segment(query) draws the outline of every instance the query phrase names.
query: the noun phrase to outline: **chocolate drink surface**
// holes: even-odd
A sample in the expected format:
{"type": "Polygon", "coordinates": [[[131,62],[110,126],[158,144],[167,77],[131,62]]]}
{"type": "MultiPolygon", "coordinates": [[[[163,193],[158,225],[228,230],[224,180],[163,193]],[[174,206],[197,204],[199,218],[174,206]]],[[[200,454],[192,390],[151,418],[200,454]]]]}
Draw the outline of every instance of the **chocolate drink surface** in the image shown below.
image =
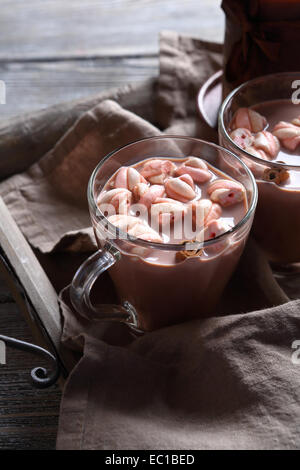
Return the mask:
{"type": "MultiPolygon", "coordinates": [[[[132,304],[138,313],[142,330],[151,330],[174,323],[211,314],[238,261],[245,244],[248,233],[244,233],[237,238],[231,231],[244,217],[249,209],[244,186],[199,158],[189,157],[182,159],[162,158],[158,157],[144,160],[130,167],[121,167],[107,182],[98,197],[98,206],[111,224],[130,236],[148,242],[141,246],[130,244],[126,238],[118,240],[118,247],[121,252],[121,259],[109,271],[121,301],[126,300],[132,304]],[[187,242],[213,240],[220,236],[220,241],[193,251],[186,250],[187,242]],[[172,250],[172,244],[182,244],[182,251],[172,250]],[[156,247],[154,243],[160,243],[160,248],[156,247]],[[228,236],[221,237],[228,232],[228,236]]],[[[95,229],[98,246],[102,247],[104,242],[95,229]]]]}
{"type": "Polygon", "coordinates": [[[264,249],[269,259],[275,263],[288,264],[300,261],[300,124],[300,106],[293,104],[291,100],[285,99],[265,101],[248,108],[241,108],[237,110],[231,122],[231,127],[236,127],[229,135],[239,147],[258,158],[263,159],[261,164],[244,158],[244,160],[256,177],[259,191],[258,205],[253,226],[253,232],[257,240],[264,249]],[[292,168],[275,169],[266,163],[269,161],[294,166],[292,168]],[[252,118],[252,124],[248,125],[252,118]]]}
{"type": "MultiPolygon", "coordinates": [[[[295,150],[290,150],[281,145],[279,152],[274,161],[283,162],[290,165],[299,165],[299,171],[289,170],[289,178],[279,185],[262,181],[258,181],[259,192],[260,196],[258,202],[256,216],[253,227],[254,232],[257,239],[264,248],[271,260],[278,263],[300,262],[300,146],[297,146],[295,150]]],[[[268,130],[273,131],[276,125],[281,121],[290,122],[299,116],[300,112],[300,105],[295,105],[289,100],[274,100],[256,105],[254,109],[266,117],[269,124],[268,130]]]]}
{"type": "MultiPolygon", "coordinates": [[[[288,123],[299,117],[300,113],[300,105],[296,105],[291,102],[291,100],[285,100],[281,99],[279,100],[275,100],[263,102],[252,107],[256,111],[266,118],[267,122],[265,129],[273,133],[274,133],[274,129],[279,122],[283,121],[288,123]]],[[[283,162],[290,165],[299,165],[299,171],[300,169],[300,146],[297,146],[294,150],[290,150],[283,145],[281,145],[278,153],[273,161],[283,162]]],[[[294,183],[296,187],[300,188],[300,181],[298,178],[300,174],[290,175],[290,179],[286,181],[285,186],[292,186],[294,183]]]]}

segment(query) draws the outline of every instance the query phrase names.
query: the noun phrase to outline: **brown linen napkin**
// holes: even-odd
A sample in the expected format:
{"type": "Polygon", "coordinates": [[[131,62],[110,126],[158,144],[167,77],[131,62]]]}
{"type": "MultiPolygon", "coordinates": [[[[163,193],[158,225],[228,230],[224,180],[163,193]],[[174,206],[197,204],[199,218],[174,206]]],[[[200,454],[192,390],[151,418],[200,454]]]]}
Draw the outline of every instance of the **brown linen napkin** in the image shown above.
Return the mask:
{"type": "Polygon", "coordinates": [[[44,252],[52,251],[62,238],[72,231],[87,228],[90,224],[86,193],[87,186],[90,175],[100,159],[117,147],[140,138],[160,134],[160,131],[151,124],[138,116],[120,107],[115,101],[105,100],[85,113],[45,156],[28,169],[26,173],[15,175],[1,184],[0,191],[1,195],[26,237],[33,246],[44,252]]]}
{"type": "Polygon", "coordinates": [[[197,118],[196,99],[200,86],[215,72],[221,68],[222,60],[222,46],[219,44],[207,42],[176,34],[176,33],[169,32],[161,35],[160,46],[160,75],[158,81],[158,91],[156,101],[156,119],[159,128],[164,129],[164,132],[170,134],[183,134],[217,142],[217,136],[214,130],[205,125],[202,119],[197,118]]]}
{"type": "MultiPolygon", "coordinates": [[[[299,313],[300,301],[294,301],[275,308],[239,315],[228,315],[224,317],[195,321],[159,330],[133,340],[124,326],[109,323],[97,322],[88,323],[70,314],[65,329],[69,343],[75,348],[83,348],[83,356],[72,372],[65,387],[61,408],[57,445],[57,449],[100,449],[104,450],[137,449],[298,449],[300,444],[299,435],[300,364],[292,364],[292,344],[299,335],[300,322],[299,313]]],[[[64,309],[68,308],[67,290],[63,294],[64,309]]]]}
{"type": "MultiPolygon", "coordinates": [[[[108,153],[120,146],[141,138],[160,134],[160,129],[167,133],[190,135],[217,141],[217,135],[197,115],[195,98],[200,86],[216,69],[221,67],[221,46],[169,32],[161,34],[160,76],[155,86],[152,82],[146,82],[144,96],[140,87],[103,94],[98,97],[98,104],[95,98],[88,99],[86,104],[75,102],[73,109],[67,104],[64,119],[59,117],[63,130],[78,114],[80,117],[49,151],[24,173],[16,175],[0,184],[0,194],[23,232],[32,245],[45,253],[51,251],[69,231],[84,229],[90,225],[87,207],[86,190],[89,177],[96,164],[108,153]],[[117,101],[128,106],[132,111],[125,110],[117,101]],[[82,110],[86,109],[87,103],[94,106],[82,114],[82,110]]],[[[19,134],[15,151],[23,149],[22,160],[28,163],[32,160],[31,152],[33,144],[31,130],[34,125],[41,131],[35,131],[34,138],[36,148],[44,148],[45,127],[48,127],[47,146],[59,134],[54,120],[58,114],[57,107],[53,107],[48,114],[42,113],[29,119],[29,124],[24,124],[21,117],[11,130],[12,135],[19,134]]],[[[0,179],[11,171],[11,140],[5,133],[0,149],[0,179]]],[[[37,149],[34,153],[34,158],[40,155],[37,149]]]]}
{"type": "MultiPolygon", "coordinates": [[[[299,417],[295,410],[297,380],[296,367],[290,360],[292,341],[297,340],[297,320],[298,302],[290,302],[276,282],[260,250],[250,241],[237,271],[224,295],[218,312],[225,316],[164,329],[136,340],[125,327],[94,321],[90,324],[70,308],[67,288],[62,293],[60,302],[64,319],[63,343],[76,353],[74,360],[82,356],[70,375],[62,403],[57,448],[210,448],[295,447],[295,422],[299,417]],[[281,307],[235,316],[225,314],[246,312],[284,303],[281,307]]],[[[13,167],[4,160],[5,150],[12,154],[11,140],[7,137],[0,146],[0,177],[25,167],[40,157],[42,149],[50,150],[24,173],[15,175],[0,184],[0,194],[25,235],[33,246],[57,289],[69,283],[76,268],[87,253],[96,250],[90,224],[85,193],[89,175],[98,161],[114,148],[139,138],[169,132],[203,137],[216,140],[217,136],[198,118],[195,98],[199,87],[221,64],[221,46],[165,32],[161,37],[160,74],[158,80],[145,83],[144,94],[141,86],[94,97],[78,104],[54,107],[50,111],[29,117],[30,129],[36,124],[34,136],[37,147],[31,157],[32,137],[25,132],[26,122],[21,119],[12,127],[12,135],[18,134],[17,149],[24,148],[24,162],[13,167]],[[62,130],[58,129],[52,119],[59,114],[62,130]],[[48,125],[49,133],[44,144],[43,137],[48,125]]],[[[107,275],[99,281],[97,289],[103,303],[115,301],[113,287],[107,275]]]]}
{"type": "Polygon", "coordinates": [[[64,103],[60,103],[51,107],[0,122],[0,180],[12,174],[26,170],[32,164],[38,160],[55,145],[58,141],[83,114],[92,109],[102,101],[109,99],[117,101],[121,106],[151,122],[154,120],[154,109],[152,100],[156,81],[154,78],[145,81],[141,84],[133,86],[129,84],[120,88],[107,91],[97,95],[82,99],[64,103]]]}

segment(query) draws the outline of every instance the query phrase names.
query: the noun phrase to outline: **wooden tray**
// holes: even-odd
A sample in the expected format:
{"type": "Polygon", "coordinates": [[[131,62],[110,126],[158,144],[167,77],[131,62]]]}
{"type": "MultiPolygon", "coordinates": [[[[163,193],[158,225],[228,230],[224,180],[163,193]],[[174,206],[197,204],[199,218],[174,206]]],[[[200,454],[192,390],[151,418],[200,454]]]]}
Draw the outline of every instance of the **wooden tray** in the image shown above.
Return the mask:
{"type": "Polygon", "coordinates": [[[37,345],[33,345],[7,337],[0,336],[0,339],[4,340],[8,346],[13,347],[46,357],[52,361],[52,367],[56,368],[49,378],[42,377],[43,373],[39,367],[32,372],[32,377],[36,385],[41,387],[52,385],[60,374],[63,381],[74,363],[74,358],[71,352],[62,348],[60,341],[62,330],[62,324],[57,295],[55,290],[31,248],[12,217],[2,199],[0,197],[0,274],[4,279],[31,330],[37,345]]]}

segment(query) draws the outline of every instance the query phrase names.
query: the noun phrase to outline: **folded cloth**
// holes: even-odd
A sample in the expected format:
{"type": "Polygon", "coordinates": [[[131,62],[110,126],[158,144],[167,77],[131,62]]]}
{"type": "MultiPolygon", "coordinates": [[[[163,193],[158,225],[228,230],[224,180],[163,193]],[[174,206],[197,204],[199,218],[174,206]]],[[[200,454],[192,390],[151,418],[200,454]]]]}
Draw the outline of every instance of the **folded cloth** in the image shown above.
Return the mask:
{"type": "MultiPolygon", "coordinates": [[[[99,322],[88,323],[70,313],[65,329],[68,342],[73,338],[73,348],[83,348],[83,357],[73,370],[65,387],[61,409],[57,449],[237,449],[299,449],[299,365],[292,363],[293,343],[299,335],[300,322],[299,313],[300,301],[294,301],[275,308],[239,315],[233,315],[190,322],[156,331],[133,340],[123,325],[99,322]]],[[[61,301],[67,310],[69,303],[65,290],[61,301]]]]}
{"type": "MultiPolygon", "coordinates": [[[[152,80],[145,83],[143,93],[140,85],[122,90],[114,90],[86,101],[93,106],[86,111],[86,104],[75,102],[73,110],[69,104],[65,106],[65,118],[60,117],[63,113],[63,107],[54,107],[47,113],[34,114],[26,124],[21,117],[10,131],[12,135],[18,134],[15,151],[20,150],[19,161],[31,163],[33,142],[32,127],[40,129],[39,134],[35,129],[34,138],[35,149],[44,148],[45,126],[49,132],[46,140],[49,144],[58,134],[56,117],[64,128],[71,123],[75,116],[80,116],[51,149],[24,173],[13,176],[0,184],[0,194],[29,242],[44,253],[52,251],[64,235],[71,231],[83,229],[90,225],[87,207],[86,190],[89,177],[96,164],[107,154],[116,148],[138,139],[160,134],[163,129],[165,133],[191,135],[217,141],[217,135],[196,114],[196,102],[195,97],[200,86],[216,69],[221,67],[222,58],[220,45],[181,36],[170,32],[161,35],[160,75],[154,84],[152,80]]],[[[0,178],[6,176],[11,170],[12,140],[5,134],[0,145],[0,178]]],[[[39,150],[35,150],[34,155],[40,156],[39,150]]]]}
{"type": "MultiPolygon", "coordinates": [[[[60,293],[60,305],[64,320],[62,343],[74,352],[74,367],[66,384],[62,401],[57,445],[59,449],[128,449],[267,448],[296,448],[300,441],[296,431],[299,420],[299,368],[293,347],[299,334],[298,301],[291,302],[275,281],[269,266],[259,248],[250,240],[237,271],[225,292],[214,318],[165,328],[138,338],[125,326],[83,319],[71,308],[68,286],[60,293]]],[[[128,87],[28,116],[0,128],[0,178],[21,170],[27,170],[0,183],[0,194],[23,232],[35,250],[58,290],[70,282],[77,262],[97,248],[90,225],[86,197],[86,187],[91,172],[101,158],[114,149],[139,138],[168,133],[190,135],[216,141],[218,136],[197,116],[196,95],[202,83],[222,65],[222,46],[170,33],[163,33],[161,37],[160,76],[137,87],[128,87]],[[8,129],[14,137],[19,159],[6,161],[4,155],[15,155],[8,129]]],[[[97,292],[102,303],[116,302],[113,286],[107,274],[98,282],[97,292]]]]}
{"type": "Polygon", "coordinates": [[[24,173],[15,175],[1,184],[0,193],[27,238],[32,245],[44,252],[52,251],[62,238],[70,231],[84,229],[90,225],[86,194],[87,186],[90,175],[100,159],[116,147],[124,145],[131,140],[136,140],[140,138],[160,134],[159,130],[151,124],[140,117],[122,108],[115,101],[105,100],[85,113],[46,155],[24,173]]]}

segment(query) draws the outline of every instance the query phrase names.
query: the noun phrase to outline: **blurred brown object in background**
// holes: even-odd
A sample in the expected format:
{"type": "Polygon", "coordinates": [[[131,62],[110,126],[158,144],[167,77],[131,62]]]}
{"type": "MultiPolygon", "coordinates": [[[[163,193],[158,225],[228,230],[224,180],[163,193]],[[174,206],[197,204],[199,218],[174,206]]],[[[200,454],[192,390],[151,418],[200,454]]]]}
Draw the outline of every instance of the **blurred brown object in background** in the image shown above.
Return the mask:
{"type": "Polygon", "coordinates": [[[300,34],[300,0],[253,0],[249,1],[231,0],[223,0],[221,5],[226,15],[226,27],[224,45],[224,64],[223,93],[224,97],[234,88],[244,82],[255,77],[271,73],[287,71],[300,71],[300,54],[299,50],[300,34]]]}

